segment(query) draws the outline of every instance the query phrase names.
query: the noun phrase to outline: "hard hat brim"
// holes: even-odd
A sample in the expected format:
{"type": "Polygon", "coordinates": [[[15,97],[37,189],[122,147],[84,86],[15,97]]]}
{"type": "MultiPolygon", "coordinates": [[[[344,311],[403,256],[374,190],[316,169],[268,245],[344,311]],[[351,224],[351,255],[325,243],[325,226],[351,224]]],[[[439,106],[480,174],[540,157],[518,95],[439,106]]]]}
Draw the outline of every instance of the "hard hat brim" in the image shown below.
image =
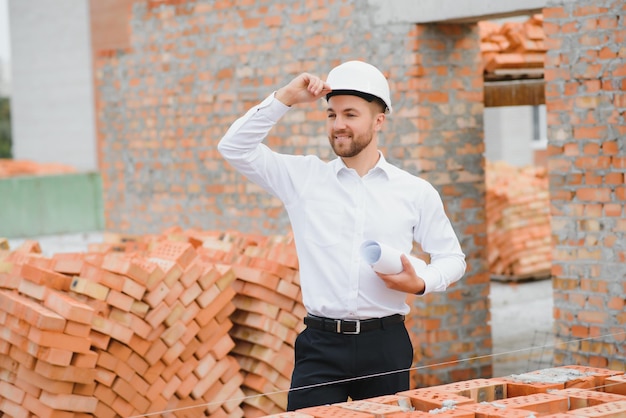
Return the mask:
{"type": "Polygon", "coordinates": [[[350,95],[359,97],[365,100],[370,103],[377,100],[385,107],[385,111],[392,111],[382,98],[372,94],[356,90],[339,89],[337,90],[333,90],[326,95],[327,102],[331,97],[341,95],[350,95]]]}

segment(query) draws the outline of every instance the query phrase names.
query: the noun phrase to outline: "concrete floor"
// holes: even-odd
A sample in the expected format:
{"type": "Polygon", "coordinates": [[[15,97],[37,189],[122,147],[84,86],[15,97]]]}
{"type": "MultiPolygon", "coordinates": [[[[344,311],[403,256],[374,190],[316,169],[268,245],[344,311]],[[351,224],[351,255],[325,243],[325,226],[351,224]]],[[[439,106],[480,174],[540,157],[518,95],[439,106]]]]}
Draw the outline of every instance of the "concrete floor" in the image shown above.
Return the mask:
{"type": "Polygon", "coordinates": [[[552,281],[548,279],[533,281],[517,282],[504,282],[492,281],[490,289],[492,335],[493,341],[493,377],[498,377],[527,372],[552,366],[553,336],[553,314],[552,281]]]}
{"type": "MultiPolygon", "coordinates": [[[[551,280],[544,280],[513,282],[492,281],[490,291],[492,335],[493,339],[493,376],[498,377],[522,373],[552,366],[552,349],[553,339],[552,335],[553,319],[552,313],[553,305],[551,280]]],[[[86,252],[88,244],[102,242],[102,233],[98,232],[30,238],[37,240],[46,256],[62,252],[86,252]]],[[[12,250],[22,243],[25,239],[11,239],[9,243],[12,250]]]]}

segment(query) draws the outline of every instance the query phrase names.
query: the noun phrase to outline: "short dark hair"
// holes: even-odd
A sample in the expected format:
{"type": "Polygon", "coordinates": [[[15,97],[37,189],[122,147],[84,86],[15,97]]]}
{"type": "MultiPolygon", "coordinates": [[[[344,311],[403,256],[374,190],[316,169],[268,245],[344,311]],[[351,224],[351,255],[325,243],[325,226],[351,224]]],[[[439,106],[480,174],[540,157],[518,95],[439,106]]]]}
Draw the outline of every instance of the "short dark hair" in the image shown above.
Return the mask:
{"type": "Polygon", "coordinates": [[[374,95],[356,90],[333,90],[325,96],[328,101],[332,96],[343,95],[350,95],[359,97],[371,103],[374,102],[380,106],[382,114],[386,112],[388,108],[384,101],[380,98],[374,95]]]}

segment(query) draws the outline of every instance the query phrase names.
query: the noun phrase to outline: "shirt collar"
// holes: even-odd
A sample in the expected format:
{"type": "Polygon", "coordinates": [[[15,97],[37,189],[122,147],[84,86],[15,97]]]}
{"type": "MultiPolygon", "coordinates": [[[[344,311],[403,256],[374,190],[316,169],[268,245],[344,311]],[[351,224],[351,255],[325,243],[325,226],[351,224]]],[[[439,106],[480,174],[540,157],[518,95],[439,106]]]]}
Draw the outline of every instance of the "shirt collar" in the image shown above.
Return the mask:
{"type": "MultiPolygon", "coordinates": [[[[378,152],[380,157],[375,167],[370,170],[370,173],[380,171],[386,175],[387,179],[391,179],[393,172],[393,166],[387,162],[384,156],[380,150],[378,152]]],[[[341,158],[337,157],[333,162],[333,167],[336,175],[338,175],[340,171],[345,170],[350,170],[350,168],[346,166],[344,162],[341,158]]]]}

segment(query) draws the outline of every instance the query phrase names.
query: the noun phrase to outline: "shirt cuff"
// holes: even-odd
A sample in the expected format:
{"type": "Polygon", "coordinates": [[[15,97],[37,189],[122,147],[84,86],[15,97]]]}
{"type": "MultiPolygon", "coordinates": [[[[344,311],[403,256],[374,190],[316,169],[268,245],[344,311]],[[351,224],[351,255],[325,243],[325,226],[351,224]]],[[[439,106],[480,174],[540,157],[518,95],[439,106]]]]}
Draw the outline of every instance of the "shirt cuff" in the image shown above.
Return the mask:
{"type": "Polygon", "coordinates": [[[257,107],[257,112],[262,111],[266,117],[275,123],[279,121],[281,117],[285,115],[291,108],[283,103],[279,100],[275,98],[275,92],[274,92],[262,101],[257,107]]]}
{"type": "Polygon", "coordinates": [[[425,282],[425,287],[424,291],[420,296],[426,295],[426,294],[434,292],[440,292],[444,291],[448,288],[443,281],[441,272],[436,267],[432,265],[428,265],[426,269],[423,270],[420,276],[425,282]]]}

